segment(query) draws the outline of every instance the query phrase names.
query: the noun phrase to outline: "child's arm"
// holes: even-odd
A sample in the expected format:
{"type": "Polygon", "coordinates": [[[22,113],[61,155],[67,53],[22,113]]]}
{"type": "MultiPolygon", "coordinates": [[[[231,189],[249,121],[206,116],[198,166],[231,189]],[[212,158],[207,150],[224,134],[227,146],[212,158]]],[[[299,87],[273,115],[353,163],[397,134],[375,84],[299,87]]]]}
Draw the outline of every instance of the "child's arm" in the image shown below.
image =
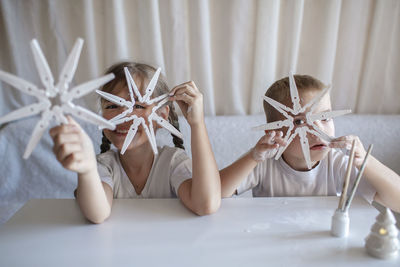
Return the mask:
{"type": "Polygon", "coordinates": [[[97,164],[92,143],[89,137],[79,125],[72,118],[68,117],[69,123],[55,127],[50,130],[50,134],[54,142],[53,151],[57,159],[62,165],[66,169],[76,172],[78,175],[77,200],[84,216],[93,223],[101,223],[110,215],[113,195],[110,186],[101,182],[97,169],[97,164]]]}
{"type": "MultiPolygon", "coordinates": [[[[400,212],[400,176],[379,161],[374,156],[370,156],[365,167],[363,176],[375,189],[377,193],[374,198],[374,200],[395,211],[400,212]]],[[[365,156],[366,152],[360,140],[357,136],[350,135],[337,138],[331,143],[331,147],[340,148],[345,148],[349,149],[353,140],[356,140],[355,145],[355,154],[354,163],[358,170],[361,166],[365,156]]]]}
{"type": "Polygon", "coordinates": [[[170,101],[176,101],[189,124],[191,128],[191,142],[193,174],[192,179],[187,180],[182,183],[178,190],[178,194],[184,205],[197,214],[202,215],[210,214],[218,210],[220,205],[221,197],[220,181],[218,169],[209,140],[204,120],[203,107],[203,96],[197,88],[193,81],[179,85],[170,92],[170,101]]]}
{"type": "Polygon", "coordinates": [[[265,159],[273,157],[276,151],[279,146],[284,146],[285,142],[282,138],[283,133],[280,131],[268,131],[264,136],[260,138],[260,139],[252,150],[244,156],[229,166],[220,171],[221,183],[221,193],[222,197],[229,197],[233,195],[241,183],[251,172],[256,166],[260,162],[265,160],[265,159]]]}

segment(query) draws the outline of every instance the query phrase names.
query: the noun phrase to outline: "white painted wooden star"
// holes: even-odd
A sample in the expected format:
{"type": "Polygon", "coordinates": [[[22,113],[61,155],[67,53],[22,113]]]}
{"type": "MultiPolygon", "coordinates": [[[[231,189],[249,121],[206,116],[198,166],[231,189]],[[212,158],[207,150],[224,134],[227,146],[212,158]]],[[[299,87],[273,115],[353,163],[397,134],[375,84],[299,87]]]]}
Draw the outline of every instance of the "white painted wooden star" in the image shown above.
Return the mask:
{"type": "Polygon", "coordinates": [[[127,109],[110,120],[113,124],[118,125],[129,121],[133,121],[129,129],[120,153],[123,155],[136,134],[139,127],[141,124],[144,129],[152,148],[154,154],[158,154],[154,129],[153,122],[154,121],[161,126],[173,134],[183,139],[183,135],[173,126],[166,120],[157,114],[156,111],[168,102],[168,94],[164,94],[155,98],[151,99],[153,93],[159,77],[161,70],[159,67],[146,88],[144,96],[142,96],[133,79],[128,69],[125,67],[124,69],[129,91],[130,101],[124,99],[115,95],[98,90],[96,92],[109,101],[115,104],[125,107],[127,109]],[[138,102],[149,105],[156,103],[147,119],[148,126],[144,117],[139,117],[136,115],[129,115],[133,112],[135,104],[135,95],[138,102]]]}
{"type": "Polygon", "coordinates": [[[7,72],[0,71],[0,79],[21,91],[25,93],[36,97],[38,102],[11,112],[0,118],[0,124],[20,119],[41,113],[41,118],[34,129],[23,156],[26,160],[29,157],[44,133],[53,117],[54,117],[57,123],[69,123],[65,116],[67,114],[71,114],[81,119],[100,126],[114,129],[115,125],[109,122],[100,116],[82,107],[73,104],[72,100],[83,96],[114,78],[113,74],[100,77],[77,86],[69,90],[69,85],[75,73],[83,44],[83,40],[78,38],[64,66],[60,74],[58,83],[55,86],[53,76],[47,62],[39,45],[35,38],[31,42],[31,48],[33,53],[34,59],[41,81],[45,88],[41,89],[29,82],[7,72]]]}
{"type": "Polygon", "coordinates": [[[271,98],[264,96],[264,100],[271,105],[283,115],[286,119],[285,120],[275,121],[252,128],[255,130],[275,130],[284,127],[289,127],[283,140],[286,141],[286,146],[283,146],[278,149],[275,155],[275,159],[279,159],[285,150],[298,134],[299,136],[303,154],[307,164],[308,169],[312,169],[311,162],[309,144],[307,133],[317,136],[321,139],[331,142],[333,138],[322,131],[314,123],[315,121],[328,119],[343,115],[351,112],[351,110],[347,110],[329,111],[313,114],[314,109],[325,94],[330,91],[330,87],[325,88],[321,93],[314,98],[308,103],[302,107],[300,103],[299,95],[292,71],[289,75],[290,94],[293,105],[292,109],[278,102],[271,98]],[[300,126],[295,125],[294,118],[296,115],[305,113],[305,118],[306,120],[304,124],[300,126]],[[292,133],[292,131],[296,126],[297,127],[292,133]]]}

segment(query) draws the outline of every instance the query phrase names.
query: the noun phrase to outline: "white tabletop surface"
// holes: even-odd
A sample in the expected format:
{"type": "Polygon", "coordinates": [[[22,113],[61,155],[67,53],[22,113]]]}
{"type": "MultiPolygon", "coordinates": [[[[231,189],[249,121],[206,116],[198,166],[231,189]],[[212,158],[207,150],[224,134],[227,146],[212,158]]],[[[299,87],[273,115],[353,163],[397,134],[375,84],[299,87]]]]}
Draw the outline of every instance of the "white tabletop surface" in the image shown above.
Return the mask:
{"type": "Polygon", "coordinates": [[[361,199],[355,199],[350,210],[350,235],[346,238],[335,238],[330,235],[331,217],[339,200],[335,197],[306,197],[302,198],[240,198],[224,199],[218,212],[209,216],[198,217],[190,212],[177,199],[142,199],[114,200],[111,217],[101,225],[92,225],[83,218],[75,201],[71,199],[31,200],[6,223],[0,227],[0,266],[288,266],[400,266],[400,257],[393,260],[381,260],[370,257],[364,250],[364,240],[377,216],[378,211],[361,199]]]}

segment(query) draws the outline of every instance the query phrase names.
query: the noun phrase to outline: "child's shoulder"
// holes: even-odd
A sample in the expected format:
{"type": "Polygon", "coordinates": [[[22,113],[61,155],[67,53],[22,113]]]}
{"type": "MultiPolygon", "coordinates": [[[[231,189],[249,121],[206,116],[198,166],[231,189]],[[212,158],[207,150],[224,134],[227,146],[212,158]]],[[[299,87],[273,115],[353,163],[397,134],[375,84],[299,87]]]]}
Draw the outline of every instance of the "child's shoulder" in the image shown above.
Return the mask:
{"type": "Polygon", "coordinates": [[[176,157],[187,156],[186,151],[182,149],[177,147],[166,146],[162,146],[164,147],[158,148],[159,152],[159,155],[165,157],[176,157]]]}
{"type": "Polygon", "coordinates": [[[111,163],[119,161],[118,160],[118,152],[114,150],[111,149],[103,153],[96,155],[96,158],[97,162],[101,163],[105,165],[111,165],[111,163]]]}
{"type": "Polygon", "coordinates": [[[168,165],[172,167],[179,165],[185,162],[185,164],[191,164],[191,158],[186,154],[185,150],[184,150],[180,148],[167,146],[163,146],[162,148],[159,148],[159,154],[157,157],[156,161],[159,163],[163,162],[168,165]]]}

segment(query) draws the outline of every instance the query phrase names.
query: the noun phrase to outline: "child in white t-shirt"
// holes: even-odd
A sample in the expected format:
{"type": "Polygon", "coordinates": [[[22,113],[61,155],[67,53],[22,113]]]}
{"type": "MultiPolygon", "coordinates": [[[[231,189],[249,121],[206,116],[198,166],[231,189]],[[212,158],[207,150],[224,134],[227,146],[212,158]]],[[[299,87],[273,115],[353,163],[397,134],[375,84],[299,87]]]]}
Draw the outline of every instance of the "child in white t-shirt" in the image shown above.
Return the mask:
{"type": "MultiPolygon", "coordinates": [[[[221,196],[219,173],[210,145],[204,121],[202,95],[193,82],[188,82],[177,86],[170,91],[167,86],[164,77],[160,75],[151,98],[155,98],[169,92],[169,101],[156,111],[159,116],[168,121],[179,130],[178,118],[174,110],[173,101],[176,101],[191,128],[192,161],[185,153],[182,140],[173,134],[173,141],[176,147],[158,147],[158,154],[155,155],[144,128],[140,126],[124,153],[120,154],[129,129],[133,120],[117,125],[115,130],[104,129],[100,155],[96,158],[91,140],[76,122],[69,117],[69,123],[51,129],[50,133],[54,141],[54,152],[58,160],[66,168],[78,173],[78,186],[76,192],[76,197],[82,211],[86,218],[95,223],[102,223],[110,214],[113,198],[168,198],[179,197],[185,206],[198,215],[211,214],[219,208],[221,196]],[[109,150],[112,143],[118,151],[109,150]]],[[[113,66],[106,72],[115,74],[115,79],[103,86],[101,90],[129,101],[130,95],[124,71],[124,67],[128,69],[141,94],[145,95],[145,91],[150,80],[156,71],[153,67],[143,64],[124,62],[113,66]]],[[[102,98],[101,105],[103,118],[111,119],[127,109],[102,98]]],[[[126,116],[134,115],[144,118],[148,127],[148,117],[157,103],[150,104],[142,103],[135,99],[135,105],[131,114],[126,116]]],[[[153,126],[156,131],[160,126],[153,122],[153,126]]]]}
{"type": "MultiPolygon", "coordinates": [[[[309,170],[301,148],[300,139],[298,135],[291,142],[278,160],[273,158],[280,146],[285,146],[286,142],[283,137],[289,128],[283,126],[280,130],[268,131],[248,153],[226,168],[220,171],[222,197],[229,197],[235,193],[240,194],[252,188],[255,197],[310,196],[331,196],[340,194],[349,158],[337,148],[350,148],[353,140],[355,140],[355,156],[350,181],[354,180],[365,156],[366,152],[361,142],[357,136],[350,135],[337,138],[329,143],[307,132],[312,168],[309,170]]],[[[400,176],[371,156],[368,160],[358,191],[361,195],[369,201],[375,200],[386,206],[400,212],[400,176]]],[[[308,75],[295,75],[294,79],[299,93],[300,103],[302,107],[319,94],[325,86],[318,80],[308,75]]],[[[265,95],[288,107],[292,106],[290,94],[289,79],[287,77],[275,82],[267,91],[265,95]]],[[[282,120],[283,116],[272,106],[264,101],[264,106],[267,122],[282,120]]],[[[334,124],[332,120],[315,121],[315,126],[330,136],[334,136],[334,124]]],[[[331,110],[330,94],[326,94],[312,112],[317,113],[331,110]]],[[[305,112],[294,116],[295,131],[298,126],[305,126],[305,112]]]]}

